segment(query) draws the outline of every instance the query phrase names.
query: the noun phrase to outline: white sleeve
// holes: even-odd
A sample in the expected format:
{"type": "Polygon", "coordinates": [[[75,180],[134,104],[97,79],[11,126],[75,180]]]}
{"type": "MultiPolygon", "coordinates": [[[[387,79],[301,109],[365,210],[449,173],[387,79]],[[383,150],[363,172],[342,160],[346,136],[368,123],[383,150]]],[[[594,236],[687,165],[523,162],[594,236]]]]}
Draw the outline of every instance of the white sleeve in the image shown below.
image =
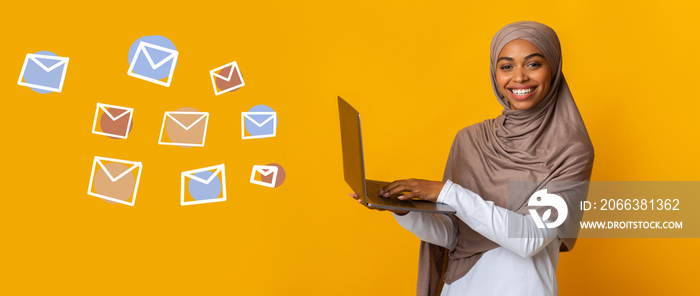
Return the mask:
{"type": "Polygon", "coordinates": [[[485,201],[478,195],[448,180],[440,194],[437,201],[452,206],[456,211],[456,216],[478,233],[505,248],[525,258],[531,257],[547,246],[551,241],[557,237],[557,230],[549,228],[539,229],[530,215],[523,215],[495,205],[492,201],[485,201]],[[511,234],[509,237],[509,225],[511,229],[511,234]]]}
{"type": "Polygon", "coordinates": [[[443,214],[435,214],[423,212],[418,212],[412,211],[402,216],[393,214],[398,223],[404,228],[412,233],[422,240],[448,249],[453,249],[457,242],[456,235],[456,228],[451,218],[443,214]]]}

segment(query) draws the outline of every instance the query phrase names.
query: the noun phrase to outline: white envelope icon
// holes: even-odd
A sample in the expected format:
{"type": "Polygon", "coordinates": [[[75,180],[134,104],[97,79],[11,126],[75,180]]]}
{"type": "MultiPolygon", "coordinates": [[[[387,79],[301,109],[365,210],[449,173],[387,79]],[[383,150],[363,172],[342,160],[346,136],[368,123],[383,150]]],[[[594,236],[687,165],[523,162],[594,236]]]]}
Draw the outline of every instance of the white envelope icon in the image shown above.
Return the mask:
{"type": "Polygon", "coordinates": [[[134,109],[130,108],[106,104],[103,104],[98,102],[95,113],[92,130],[92,133],[100,135],[103,135],[122,139],[126,139],[131,128],[132,120],[133,113],[134,109]],[[119,130],[123,129],[123,133],[121,134],[105,132],[104,128],[101,128],[101,132],[97,130],[98,121],[100,110],[102,111],[103,117],[106,116],[113,122],[117,121],[122,118],[128,115],[126,119],[126,124],[121,125],[119,130]],[[127,110],[116,116],[115,116],[107,109],[111,108],[127,110]]]}
{"type": "Polygon", "coordinates": [[[248,139],[261,138],[274,137],[276,136],[277,116],[277,112],[242,112],[241,123],[242,139],[248,139]],[[247,129],[249,135],[246,135],[246,122],[250,122],[253,129],[247,129]]]}
{"type": "Polygon", "coordinates": [[[276,166],[254,165],[251,175],[250,181],[251,183],[268,187],[273,188],[275,187],[278,171],[278,167],[276,166]],[[261,177],[264,176],[266,177],[272,174],[271,180],[268,182],[261,180],[256,180],[255,176],[259,173],[261,177]]]}
{"type": "Polygon", "coordinates": [[[210,75],[214,89],[215,93],[217,96],[223,93],[232,91],[237,89],[245,85],[242,76],[238,67],[237,63],[235,61],[230,63],[212,70],[210,70],[210,75]],[[217,73],[223,69],[227,68],[230,67],[228,75],[224,76],[217,73]],[[219,78],[221,83],[216,83],[219,78]]]}
{"type": "Polygon", "coordinates": [[[130,76],[168,87],[171,83],[172,78],[178,58],[179,52],[175,50],[150,43],[142,41],[140,41],[127,73],[130,76]],[[171,60],[169,73],[165,82],[155,78],[145,75],[145,73],[137,73],[133,71],[139,63],[138,59],[146,59],[152,70],[157,70],[171,60]],[[154,62],[147,49],[160,51],[168,54],[168,56],[164,58],[157,63],[154,62]]]}
{"type": "Polygon", "coordinates": [[[187,171],[181,173],[181,206],[226,201],[227,196],[226,193],[225,168],[224,164],[187,171]],[[220,182],[220,191],[218,196],[207,196],[207,194],[211,194],[211,190],[207,190],[207,187],[213,186],[212,181],[218,177],[220,182]],[[196,174],[207,171],[214,172],[206,179],[196,176],[196,174]],[[186,187],[187,180],[190,180],[186,187]],[[197,188],[192,188],[193,186],[197,186],[197,188]]]}
{"type": "Polygon", "coordinates": [[[39,54],[27,54],[18,81],[18,85],[49,91],[57,92],[61,93],[65,78],[69,59],[70,58],[39,54]],[[28,67],[32,67],[35,65],[39,67],[35,74],[41,77],[25,77],[26,71],[28,67]],[[48,67],[41,61],[39,59],[59,61],[58,62],[48,67]],[[62,66],[62,71],[57,69],[62,66]],[[31,80],[32,82],[27,82],[31,80]]]}
{"type": "Polygon", "coordinates": [[[203,147],[205,142],[206,135],[209,115],[208,112],[173,111],[172,111],[166,111],[164,117],[160,133],[158,144],[163,145],[171,145],[197,147],[203,147]],[[163,138],[164,131],[166,128],[166,123],[171,120],[176,124],[175,128],[178,129],[178,136],[175,134],[168,134],[169,140],[166,142],[163,138]],[[200,117],[188,125],[183,124],[180,119],[177,118],[178,115],[195,115],[200,117]],[[202,124],[203,126],[203,132],[202,129],[202,124]]]}
{"type": "Polygon", "coordinates": [[[95,156],[93,162],[88,191],[87,192],[88,195],[95,196],[106,200],[131,206],[134,206],[135,202],[142,169],[142,163],[124,160],[95,156]],[[115,176],[107,167],[116,163],[128,168],[115,176]],[[128,175],[133,176],[134,169],[137,169],[137,174],[135,184],[131,184],[131,179],[124,177],[128,175]],[[95,179],[102,171],[108,179],[102,178],[95,183],[95,179]],[[121,184],[128,186],[128,188],[120,187],[121,184]]]}

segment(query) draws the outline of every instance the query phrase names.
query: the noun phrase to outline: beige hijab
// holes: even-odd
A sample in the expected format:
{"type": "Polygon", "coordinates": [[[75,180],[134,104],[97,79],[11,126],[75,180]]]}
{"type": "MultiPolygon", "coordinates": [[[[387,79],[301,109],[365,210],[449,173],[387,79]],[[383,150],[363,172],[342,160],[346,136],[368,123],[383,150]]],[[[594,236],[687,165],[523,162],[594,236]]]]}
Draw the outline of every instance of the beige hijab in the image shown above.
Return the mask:
{"type": "MultiPolygon", "coordinates": [[[[589,181],[591,175],[594,153],[587,131],[562,73],[561,49],[557,34],[546,25],[534,22],[515,22],[504,27],[494,35],[491,45],[491,78],[493,90],[504,109],[500,116],[465,128],[456,135],[448,159],[443,180],[448,179],[478,194],[485,200],[492,201],[498,206],[523,214],[527,214],[526,203],[531,194],[553,181],[589,181]],[[553,80],[549,92],[538,104],[527,110],[511,110],[508,101],[499,90],[495,76],[497,58],[504,45],[516,39],[523,39],[532,43],[542,51],[551,68],[553,80]],[[508,181],[537,181],[538,186],[509,195],[508,181]]],[[[451,283],[467,274],[485,252],[499,246],[473,230],[459,219],[452,216],[458,231],[456,248],[449,252],[442,248],[425,242],[421,242],[418,283],[418,295],[437,295],[443,283],[451,283]]],[[[562,242],[561,249],[566,251],[573,249],[578,231],[578,222],[570,217],[559,229],[558,233],[562,242]]],[[[563,186],[554,189],[547,186],[548,191],[561,196],[571,208],[586,198],[586,191],[579,188],[563,186]]]]}

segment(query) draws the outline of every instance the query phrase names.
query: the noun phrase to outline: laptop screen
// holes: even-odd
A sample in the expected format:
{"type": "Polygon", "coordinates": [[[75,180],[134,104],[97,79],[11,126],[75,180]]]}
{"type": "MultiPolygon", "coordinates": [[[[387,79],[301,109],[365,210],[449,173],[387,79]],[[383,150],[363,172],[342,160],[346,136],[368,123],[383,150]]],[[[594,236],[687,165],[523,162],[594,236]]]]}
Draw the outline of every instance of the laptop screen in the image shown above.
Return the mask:
{"type": "Polygon", "coordinates": [[[352,106],[340,97],[338,97],[338,103],[340,123],[343,158],[344,178],[346,182],[358,196],[364,198],[366,203],[364,166],[361,134],[360,117],[359,112],[355,110],[352,106]]]}

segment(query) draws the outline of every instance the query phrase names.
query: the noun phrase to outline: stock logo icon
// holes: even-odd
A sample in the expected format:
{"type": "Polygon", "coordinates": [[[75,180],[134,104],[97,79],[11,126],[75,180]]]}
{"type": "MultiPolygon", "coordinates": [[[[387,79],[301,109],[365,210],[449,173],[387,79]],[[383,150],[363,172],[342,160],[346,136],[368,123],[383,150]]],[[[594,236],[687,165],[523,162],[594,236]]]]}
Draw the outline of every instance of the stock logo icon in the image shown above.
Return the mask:
{"type": "Polygon", "coordinates": [[[555,221],[551,222],[547,222],[551,216],[552,212],[552,209],[547,209],[540,218],[536,209],[528,209],[531,215],[538,228],[555,228],[563,224],[568,215],[568,208],[565,201],[559,196],[555,194],[549,194],[546,188],[533,193],[528,202],[528,206],[533,207],[554,207],[557,212],[557,217],[555,221]]]}

